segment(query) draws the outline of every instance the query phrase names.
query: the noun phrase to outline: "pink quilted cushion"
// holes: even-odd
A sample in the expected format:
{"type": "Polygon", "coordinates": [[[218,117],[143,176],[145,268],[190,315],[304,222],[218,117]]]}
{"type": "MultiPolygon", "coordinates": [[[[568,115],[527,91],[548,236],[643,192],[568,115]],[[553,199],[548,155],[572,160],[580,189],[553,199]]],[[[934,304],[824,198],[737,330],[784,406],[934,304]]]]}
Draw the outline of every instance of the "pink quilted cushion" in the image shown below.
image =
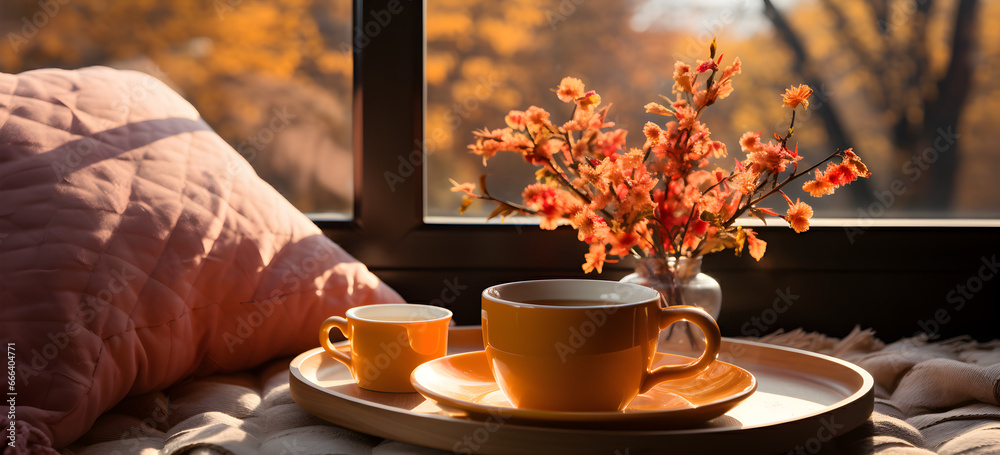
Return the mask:
{"type": "MultiPolygon", "coordinates": [[[[402,301],[398,295],[338,246],[327,239],[317,227],[256,175],[250,165],[203,122],[194,108],[160,82],[140,73],[98,67],[73,71],[41,70],[0,77],[0,343],[13,348],[16,366],[16,448],[5,453],[45,452],[47,446],[64,447],[85,432],[100,414],[128,395],[162,389],[187,376],[250,368],[276,356],[293,354],[315,346],[318,326],[324,318],[363,303],[402,301]]],[[[0,420],[8,436],[7,407],[0,420]]]]}

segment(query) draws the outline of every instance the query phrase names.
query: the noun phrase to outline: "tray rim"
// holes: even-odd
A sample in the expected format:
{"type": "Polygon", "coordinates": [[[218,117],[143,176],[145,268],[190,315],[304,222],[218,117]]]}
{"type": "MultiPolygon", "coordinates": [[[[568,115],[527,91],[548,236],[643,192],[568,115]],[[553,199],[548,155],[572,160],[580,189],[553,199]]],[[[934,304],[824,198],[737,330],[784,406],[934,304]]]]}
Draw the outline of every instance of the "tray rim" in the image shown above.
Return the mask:
{"type": "MultiPolygon", "coordinates": [[[[852,363],[826,355],[793,348],[752,341],[723,337],[723,347],[737,345],[745,345],[764,352],[781,352],[836,364],[859,376],[861,384],[848,396],[819,410],[804,414],[794,419],[737,428],[727,427],[712,427],[658,430],[624,430],[584,429],[534,426],[500,422],[499,429],[562,442],[577,441],[584,435],[589,444],[579,446],[594,453],[608,453],[606,440],[625,438],[642,443],[636,453],[643,453],[641,445],[658,442],[657,439],[668,439],[675,449],[684,446],[689,453],[710,453],[728,445],[745,443],[744,439],[752,438],[760,444],[744,453],[772,453],[787,450],[790,443],[781,440],[791,429],[815,428],[822,418],[829,416],[831,422],[848,420],[839,436],[857,427],[869,418],[874,408],[874,379],[867,371],[852,363]],[[697,438],[706,439],[712,444],[695,444],[697,438]],[[603,440],[605,444],[592,444],[603,440]],[[682,435],[692,440],[682,440],[682,435]]],[[[310,357],[317,354],[323,348],[314,348],[297,355],[289,364],[290,393],[297,404],[308,412],[322,419],[341,426],[388,439],[444,450],[458,451],[426,439],[417,440],[389,429],[390,425],[373,425],[363,421],[320,415],[308,396],[310,392],[330,396],[360,410],[376,409],[394,417],[404,418],[417,429],[436,423],[456,428],[463,427],[467,435],[487,426],[491,423],[436,414],[420,413],[323,389],[305,378],[297,366],[310,357]]],[[[450,328],[450,333],[466,336],[481,333],[481,326],[461,326],[450,328]]],[[[508,453],[511,449],[508,445],[495,448],[487,447],[467,453],[508,453]]],[[[738,366],[738,361],[723,359],[720,354],[720,359],[738,366]]],[[[544,446],[538,447],[539,454],[549,450],[544,446]]],[[[426,435],[430,439],[440,435],[426,435]]],[[[523,450],[530,447],[518,447],[523,450]]]]}

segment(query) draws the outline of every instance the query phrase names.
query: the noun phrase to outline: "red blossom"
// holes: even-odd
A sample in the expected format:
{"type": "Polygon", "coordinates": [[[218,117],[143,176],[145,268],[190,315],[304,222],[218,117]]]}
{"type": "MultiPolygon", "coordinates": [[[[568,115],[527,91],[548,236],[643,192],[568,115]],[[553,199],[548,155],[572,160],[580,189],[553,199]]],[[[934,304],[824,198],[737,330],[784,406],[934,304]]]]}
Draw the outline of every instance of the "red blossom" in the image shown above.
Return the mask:
{"type": "Polygon", "coordinates": [[[527,117],[525,111],[511,110],[505,118],[505,123],[511,128],[515,130],[522,130],[526,125],[527,121],[527,117]]]}
{"type": "Polygon", "coordinates": [[[622,183],[616,188],[616,196],[617,196],[619,200],[623,200],[627,197],[629,190],[628,186],[626,184],[622,183]]]}
{"type": "Polygon", "coordinates": [[[598,135],[594,142],[594,146],[606,157],[611,157],[624,147],[626,143],[627,130],[617,129],[607,133],[602,133],[598,135]]]}
{"type": "Polygon", "coordinates": [[[711,60],[709,60],[700,64],[697,68],[696,73],[703,73],[710,70],[718,70],[718,64],[711,60]]]}
{"type": "Polygon", "coordinates": [[[707,231],[707,230],[710,225],[708,222],[702,220],[698,220],[690,224],[689,233],[699,236],[704,235],[707,231]]]}
{"type": "Polygon", "coordinates": [[[709,60],[701,63],[697,68],[696,73],[703,73],[710,70],[715,71],[719,70],[719,64],[722,58],[721,54],[716,61],[709,60]]]}
{"type": "Polygon", "coordinates": [[[825,179],[835,186],[841,186],[851,182],[856,179],[857,176],[852,168],[843,164],[832,165],[826,170],[825,179]]]}
{"type": "Polygon", "coordinates": [[[636,246],[639,241],[638,235],[633,232],[619,231],[613,231],[608,238],[609,243],[611,247],[610,254],[623,257],[629,254],[632,247],[636,246]]]}

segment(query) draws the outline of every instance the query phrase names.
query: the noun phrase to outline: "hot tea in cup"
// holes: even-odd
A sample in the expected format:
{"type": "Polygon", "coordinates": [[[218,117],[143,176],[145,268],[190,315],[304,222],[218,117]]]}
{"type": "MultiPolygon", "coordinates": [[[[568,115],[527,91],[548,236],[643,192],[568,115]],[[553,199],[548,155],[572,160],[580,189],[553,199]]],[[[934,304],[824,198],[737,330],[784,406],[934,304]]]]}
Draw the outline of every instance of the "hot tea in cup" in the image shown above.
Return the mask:
{"type": "Polygon", "coordinates": [[[446,352],[451,311],[437,306],[408,304],[381,304],[351,308],[345,313],[346,318],[336,316],[328,318],[321,326],[319,334],[320,344],[329,355],[347,366],[361,388],[383,392],[415,392],[409,379],[411,371],[422,363],[444,356],[446,352]],[[334,328],[339,329],[350,342],[349,350],[341,350],[330,344],[329,333],[334,328]]]}
{"type": "Polygon", "coordinates": [[[511,404],[519,408],[555,411],[621,411],[638,395],[662,381],[695,375],[708,367],[717,357],[721,341],[719,329],[713,318],[699,308],[684,306],[661,308],[659,292],[636,284],[594,280],[537,280],[502,284],[488,288],[482,294],[482,321],[485,352],[498,385],[511,404]],[[708,345],[699,358],[685,365],[670,365],[651,369],[659,332],[675,322],[684,320],[693,323],[705,333],[708,345]]]}

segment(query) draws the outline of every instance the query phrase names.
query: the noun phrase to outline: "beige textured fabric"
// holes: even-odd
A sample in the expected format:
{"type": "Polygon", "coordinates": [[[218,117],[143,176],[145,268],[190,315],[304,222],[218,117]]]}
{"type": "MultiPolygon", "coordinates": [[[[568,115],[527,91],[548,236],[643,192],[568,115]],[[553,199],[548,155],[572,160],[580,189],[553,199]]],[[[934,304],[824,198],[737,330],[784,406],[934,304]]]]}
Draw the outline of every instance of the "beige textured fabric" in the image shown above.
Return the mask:
{"type": "MultiPolygon", "coordinates": [[[[930,343],[924,338],[909,338],[885,346],[871,331],[857,329],[842,339],[800,331],[772,333],[758,341],[820,352],[852,361],[870,371],[876,381],[876,409],[868,423],[823,445],[816,454],[873,453],[888,455],[947,454],[1000,454],[1000,340],[984,344],[962,339],[930,343]]],[[[189,455],[320,454],[429,455],[443,452],[365,435],[327,423],[306,413],[291,400],[288,387],[288,359],[282,359],[257,369],[236,374],[216,375],[182,383],[166,391],[128,398],[101,418],[85,436],[61,452],[65,454],[144,454],[189,455]]]]}
{"type": "Polygon", "coordinates": [[[771,334],[758,340],[827,354],[850,361],[866,369],[875,378],[876,396],[875,411],[869,424],[838,439],[838,445],[852,447],[864,453],[895,454],[1000,454],[1000,340],[984,343],[961,338],[929,343],[926,337],[907,338],[885,346],[872,331],[856,329],[841,340],[799,330],[771,334]]]}

